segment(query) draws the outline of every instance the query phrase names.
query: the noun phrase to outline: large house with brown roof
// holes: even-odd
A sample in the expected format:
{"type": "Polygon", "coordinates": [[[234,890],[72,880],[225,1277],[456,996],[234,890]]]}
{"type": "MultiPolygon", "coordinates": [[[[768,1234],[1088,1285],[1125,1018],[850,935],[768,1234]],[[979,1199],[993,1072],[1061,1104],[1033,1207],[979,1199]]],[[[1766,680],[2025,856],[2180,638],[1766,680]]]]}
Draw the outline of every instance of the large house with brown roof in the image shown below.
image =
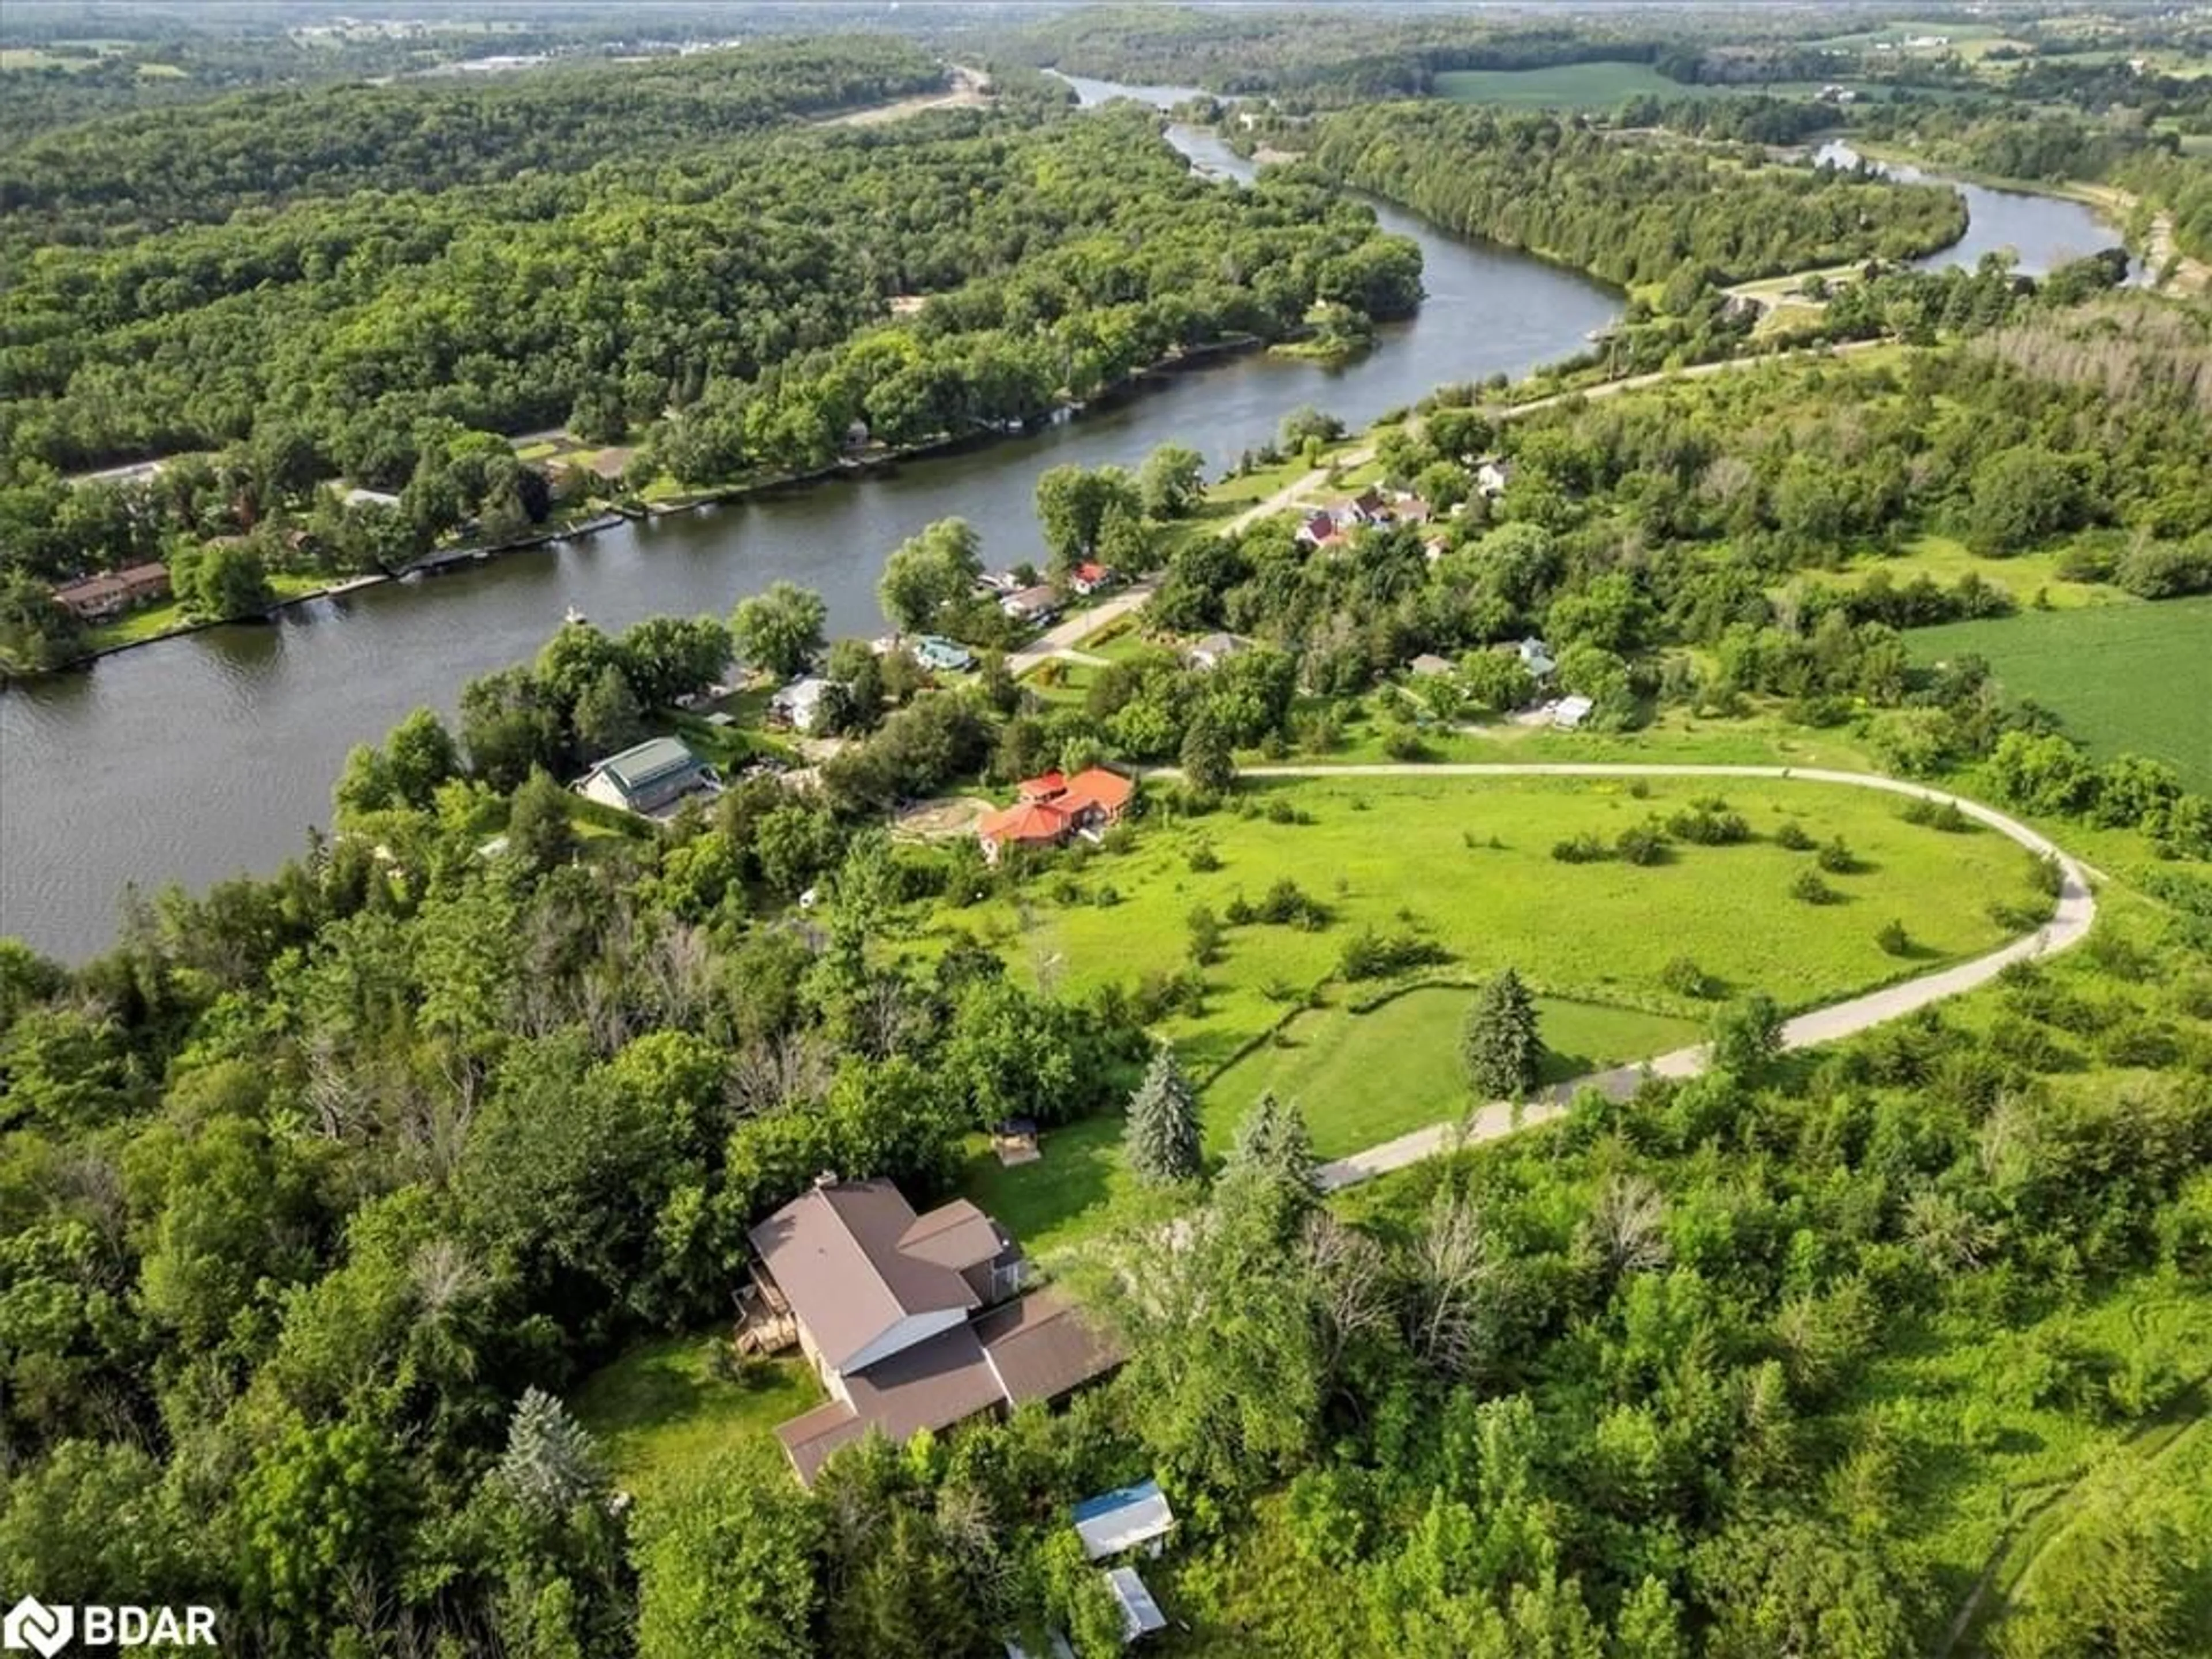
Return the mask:
{"type": "Polygon", "coordinates": [[[141,605],[167,597],[171,591],[171,578],[166,565],[157,562],[139,564],[53,588],[52,598],[83,622],[106,621],[141,605]]]}
{"type": "Polygon", "coordinates": [[[988,1216],[963,1199],[918,1216],[893,1183],[872,1181],[821,1182],[755,1227],[750,1234],[760,1266],[792,1311],[801,1347],[832,1397],[828,1402],[778,1427],[777,1435],[801,1480],[809,1484],[830,1454],[877,1428],[895,1441],[1032,1400],[1053,1401],[1109,1370],[1118,1360],[1111,1347],[1066,1303],[1048,1291],[1020,1295],[1025,1262],[1014,1242],[988,1216]]]}

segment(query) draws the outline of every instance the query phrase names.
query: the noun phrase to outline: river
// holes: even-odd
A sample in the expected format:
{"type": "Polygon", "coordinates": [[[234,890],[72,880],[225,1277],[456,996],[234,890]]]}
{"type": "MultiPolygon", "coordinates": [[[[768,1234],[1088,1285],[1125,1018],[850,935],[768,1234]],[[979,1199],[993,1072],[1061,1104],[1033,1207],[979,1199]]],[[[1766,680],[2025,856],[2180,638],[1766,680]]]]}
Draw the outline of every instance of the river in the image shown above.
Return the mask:
{"type": "MultiPolygon", "coordinates": [[[[1285,413],[1313,403],[1358,427],[1447,381],[1517,374],[1574,352],[1618,311],[1611,291],[1531,258],[1448,237],[1407,214],[1378,204],[1382,222],[1420,241],[1428,295],[1414,319],[1382,328],[1374,350],[1340,368],[1252,354],[1222,358],[1056,428],[874,475],[637,524],[415,583],[386,585],[285,611],[276,623],[221,628],[125,653],[77,672],[0,692],[0,928],[67,960],[88,957],[109,942],[125,884],[204,885],[240,872],[265,872],[302,848],[308,826],[327,821],[330,790],[352,744],[377,739],[415,706],[451,711],[466,679],[531,657],[572,605],[611,631],[653,613],[726,613],[738,599],[781,576],[822,591],[833,633],[874,634],[882,625],[873,585],[886,552],[933,520],[963,515],[982,530],[987,558],[1001,565],[1042,554],[1031,505],[1036,476],[1060,463],[1132,465],[1170,440],[1199,447],[1217,470],[1273,434],[1285,413]]],[[[2085,210],[2046,198],[2005,198],[2003,240],[2071,252],[2085,210]],[[2014,202],[2042,208],[2047,236],[2012,219],[2014,202]]],[[[1171,127],[1170,140],[1208,173],[1249,179],[1252,168],[1209,134],[1171,127]]],[[[2001,193],[1966,187],[1977,216],[1966,255],[2001,193]]],[[[1183,88],[1125,89],[1164,108],[1188,94],[1183,88]]],[[[1086,104],[1124,91],[1099,82],[1075,82],[1086,104]]]]}
{"type": "MultiPolygon", "coordinates": [[[[2060,265],[2121,244],[2123,237],[2086,204],[2066,198],[1991,187],[1934,173],[1906,164],[1875,162],[1878,171],[1901,182],[1927,182],[1948,185],[1965,198],[1970,215],[1968,228],[1959,243],[1915,262],[1927,270],[1975,266],[1986,252],[2005,252],[2013,256],[2016,271],[2038,276],[2060,265]]],[[[1863,159],[1847,143],[1832,139],[1814,152],[1815,163],[1849,167],[1863,159]]]]}
{"type": "MultiPolygon", "coordinates": [[[[1358,427],[1449,380],[1516,374],[1575,351],[1618,311],[1610,290],[1531,258],[1450,240],[1395,210],[1379,209],[1384,223],[1421,241],[1428,297],[1414,319],[1382,328],[1375,350],[1340,369],[1255,353],[1222,358],[1055,428],[873,475],[620,527],[578,542],[291,609],[274,623],[221,628],[116,654],[89,669],[0,692],[0,928],[67,960],[92,955],[112,939],[122,887],[180,881],[192,889],[241,872],[265,872],[303,848],[308,826],[327,822],[331,788],[352,744],[378,739],[415,706],[452,711],[466,679],[532,656],[571,605],[611,631],[654,613],[726,613],[739,598],[782,577],[820,590],[834,634],[881,632],[874,583],[889,550],[932,521],[957,514],[978,526],[993,563],[1042,556],[1031,502],[1037,475],[1060,464],[1133,465],[1170,440],[1200,447],[1217,471],[1274,434],[1286,413],[1312,403],[1358,427]]],[[[1251,168],[1209,135],[1176,129],[1171,139],[1207,171],[1249,179],[1251,168]]]]}

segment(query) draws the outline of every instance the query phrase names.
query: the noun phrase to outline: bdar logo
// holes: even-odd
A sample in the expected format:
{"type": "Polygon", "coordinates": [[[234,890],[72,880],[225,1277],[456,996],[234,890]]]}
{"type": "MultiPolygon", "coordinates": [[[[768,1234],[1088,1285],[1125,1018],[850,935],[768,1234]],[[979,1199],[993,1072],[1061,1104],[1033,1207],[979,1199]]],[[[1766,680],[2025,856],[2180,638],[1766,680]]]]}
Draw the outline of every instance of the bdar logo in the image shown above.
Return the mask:
{"type": "Polygon", "coordinates": [[[0,1644],[11,1650],[29,1650],[52,1659],[69,1644],[74,1632],[73,1610],[67,1607],[49,1608],[34,1597],[26,1596],[7,1613],[0,1626],[0,1644]]]}

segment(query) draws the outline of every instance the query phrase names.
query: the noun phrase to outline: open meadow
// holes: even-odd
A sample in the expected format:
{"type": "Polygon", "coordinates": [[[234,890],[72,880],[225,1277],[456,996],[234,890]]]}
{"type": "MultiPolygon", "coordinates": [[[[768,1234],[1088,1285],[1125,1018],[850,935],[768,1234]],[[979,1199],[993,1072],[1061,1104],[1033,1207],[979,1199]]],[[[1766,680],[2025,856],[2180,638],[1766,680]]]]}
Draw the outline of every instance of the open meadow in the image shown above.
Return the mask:
{"type": "Polygon", "coordinates": [[[1440,73],[1435,78],[1436,94],[1450,100],[1522,108],[1608,109],[1638,95],[1648,94],[1664,99],[1681,98],[1689,90],[1642,62],[1595,61],[1519,70],[1455,70],[1440,73]]]}
{"type": "Polygon", "coordinates": [[[2008,693],[2033,699],[2058,714],[2068,732],[2100,760],[2131,751],[2174,765],[2189,789],[2212,790],[2212,596],[2145,604],[2058,611],[1912,631],[1905,638],[1914,659],[1934,664],[1972,653],[1987,659],[2008,693]]]}

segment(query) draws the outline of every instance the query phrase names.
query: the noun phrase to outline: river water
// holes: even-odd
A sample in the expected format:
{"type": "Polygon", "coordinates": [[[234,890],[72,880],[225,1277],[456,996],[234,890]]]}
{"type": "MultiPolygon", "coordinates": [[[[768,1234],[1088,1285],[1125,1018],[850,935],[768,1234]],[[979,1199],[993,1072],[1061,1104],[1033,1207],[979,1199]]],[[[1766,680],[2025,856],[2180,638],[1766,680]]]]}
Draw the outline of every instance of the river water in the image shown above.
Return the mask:
{"type": "MultiPolygon", "coordinates": [[[[1959,243],[1915,262],[1925,269],[1972,268],[1989,252],[2012,255],[2016,271],[2038,276],[2060,265],[2120,244],[2124,238],[2084,204],[2062,198],[1999,189],[1927,173],[1907,164],[1876,163],[1878,171],[1901,182],[1947,183],[1966,198],[1970,216],[1968,229],[1959,243]]],[[[1848,143],[1832,139],[1814,154],[1816,163],[1850,167],[1863,159],[1848,143]]]]}
{"type": "MultiPolygon", "coordinates": [[[[1384,327],[1374,351],[1341,368],[1253,354],[1222,359],[1060,427],[877,475],[649,521],[410,584],[388,584],[288,611],[274,623],[225,627],[124,653],[82,672],[0,693],[0,929],[68,960],[89,956],[110,940],[124,884],[200,886],[240,872],[264,872],[301,848],[308,826],[327,821],[330,791],[350,745],[380,737],[415,706],[451,712],[467,678],[531,657],[572,605],[611,631],[653,613],[726,613],[744,594],[786,577],[823,592],[833,633],[876,633],[882,626],[873,585],[887,551],[935,519],[963,515],[982,532],[987,559],[1001,565],[1042,555],[1031,503],[1036,476],[1060,463],[1133,465],[1160,442],[1189,442],[1218,469],[1273,435],[1287,412],[1312,403],[1358,427],[1447,381],[1517,374],[1577,350],[1619,308],[1611,291],[1534,258],[1444,236],[1407,214],[1378,205],[1382,223],[1421,242],[1427,297],[1415,319],[1384,327]]],[[[1171,128],[1170,139],[1208,173],[1249,179],[1251,168],[1208,134],[1171,128]]],[[[1127,88],[1162,107],[1180,100],[1186,88],[1127,88]]],[[[1076,82],[1086,104],[1123,89],[1076,82]]],[[[2072,204],[2042,203],[2057,216],[2080,212],[2072,204]]]]}

